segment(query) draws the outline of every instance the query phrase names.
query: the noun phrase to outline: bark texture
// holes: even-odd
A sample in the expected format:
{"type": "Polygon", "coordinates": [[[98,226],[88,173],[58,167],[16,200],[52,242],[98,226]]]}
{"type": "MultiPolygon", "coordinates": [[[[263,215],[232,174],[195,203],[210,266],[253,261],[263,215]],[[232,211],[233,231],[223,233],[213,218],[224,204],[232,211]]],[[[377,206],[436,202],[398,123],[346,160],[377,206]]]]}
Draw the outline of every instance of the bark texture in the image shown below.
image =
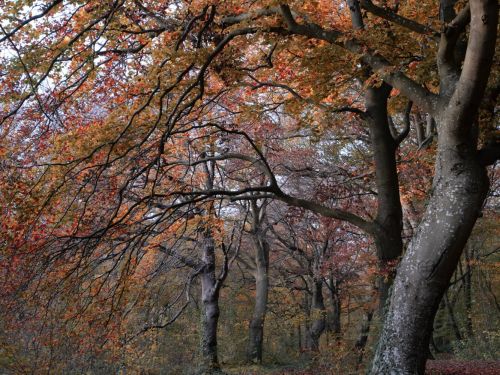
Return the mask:
{"type": "MultiPolygon", "coordinates": [[[[375,242],[380,269],[387,271],[391,264],[397,260],[402,253],[403,244],[401,235],[403,222],[402,217],[402,209],[399,192],[399,184],[396,165],[396,150],[399,144],[391,133],[387,110],[387,101],[392,88],[387,83],[378,88],[373,87],[368,89],[365,100],[367,121],[369,127],[374,159],[377,191],[377,215],[374,221],[377,228],[375,236],[375,242]]],[[[380,315],[383,316],[383,311],[393,279],[392,274],[380,276],[378,282],[380,315]]]]}
{"type": "MultiPolygon", "coordinates": [[[[484,171],[476,164],[470,163],[462,168],[459,175],[450,169],[446,172],[453,174],[437,186],[432,196],[427,213],[399,268],[394,287],[390,306],[375,358],[371,374],[424,374],[425,362],[435,313],[465,244],[479,212],[487,190],[487,181],[484,171]]],[[[461,158],[457,158],[452,166],[465,161],[461,158]]]]}
{"type": "Polygon", "coordinates": [[[255,254],[255,286],[256,290],[254,311],[249,326],[249,342],[247,356],[248,361],[258,363],[262,363],[263,348],[264,326],[267,309],[269,282],[268,278],[269,260],[269,245],[265,238],[265,236],[257,222],[258,218],[254,216],[254,230],[252,234],[254,240],[255,254]]]}
{"type": "MultiPolygon", "coordinates": [[[[377,191],[377,214],[374,222],[375,230],[370,234],[374,237],[380,269],[387,270],[402,254],[403,245],[401,233],[403,224],[402,215],[402,209],[399,192],[399,182],[397,173],[396,154],[397,147],[405,135],[392,132],[387,110],[388,100],[392,87],[385,82],[379,87],[368,87],[365,97],[365,105],[366,109],[365,118],[369,128],[375,167],[375,172],[377,191]]],[[[383,310],[387,300],[389,289],[392,283],[393,278],[390,274],[379,277],[378,283],[379,295],[379,306],[380,316],[383,316],[383,310]]],[[[352,27],[357,30],[365,28],[358,0],[349,0],[348,5],[350,10],[352,27]]]]}
{"type": "MultiPolygon", "coordinates": [[[[448,81],[445,95],[440,96],[439,107],[434,115],[439,130],[438,147],[432,193],[423,218],[398,269],[391,296],[390,306],[371,369],[370,374],[424,374],[425,367],[434,316],[475,222],[479,214],[488,189],[488,181],[484,167],[479,163],[476,139],[473,126],[488,77],[494,52],[498,17],[498,5],[496,0],[472,0],[470,4],[471,24],[468,46],[460,78],[457,82],[448,81]],[[447,90],[452,84],[454,89],[450,97],[447,90]]],[[[453,74],[444,79],[454,80],[453,74]]]]}
{"type": "Polygon", "coordinates": [[[202,297],[202,313],[201,356],[200,370],[202,374],[211,374],[220,370],[220,366],[218,361],[217,346],[217,333],[218,321],[220,313],[219,308],[219,290],[215,272],[215,246],[213,238],[209,233],[206,233],[204,238],[202,259],[203,265],[203,269],[201,275],[202,297]]]}

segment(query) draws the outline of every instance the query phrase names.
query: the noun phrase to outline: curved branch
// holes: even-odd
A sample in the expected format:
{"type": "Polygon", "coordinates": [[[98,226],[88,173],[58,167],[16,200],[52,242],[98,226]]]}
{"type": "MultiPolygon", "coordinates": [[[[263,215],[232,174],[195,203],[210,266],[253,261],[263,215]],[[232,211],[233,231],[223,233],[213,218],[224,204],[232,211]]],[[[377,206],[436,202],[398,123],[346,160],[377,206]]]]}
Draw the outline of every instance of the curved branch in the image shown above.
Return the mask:
{"type": "Polygon", "coordinates": [[[400,145],[403,140],[408,136],[410,129],[410,116],[413,103],[412,101],[409,101],[405,109],[404,118],[404,127],[400,134],[395,138],[396,145],[400,145]]]}
{"type": "Polygon", "coordinates": [[[366,118],[366,113],[362,110],[358,108],[349,106],[345,106],[336,108],[331,108],[324,104],[315,102],[314,100],[301,96],[298,92],[288,85],[279,83],[259,81],[258,79],[251,75],[248,76],[258,84],[254,86],[251,86],[252,90],[255,90],[262,87],[273,87],[280,88],[287,91],[296,98],[309,104],[315,105],[325,110],[333,113],[337,113],[348,112],[356,114],[360,116],[364,119],[366,118]]]}
{"type": "Polygon", "coordinates": [[[495,51],[498,20],[498,0],[472,0],[470,4],[471,10],[471,22],[468,46],[460,78],[446,109],[444,116],[450,125],[445,135],[454,136],[453,132],[464,138],[470,137],[469,132],[476,117],[487,83],[495,51]]]}
{"type": "MultiPolygon", "coordinates": [[[[281,12],[287,26],[282,32],[323,40],[341,47],[355,54],[361,55],[361,60],[368,65],[387,83],[395,88],[399,89],[404,95],[414,102],[425,111],[434,115],[436,114],[437,100],[438,96],[434,94],[404,74],[391,64],[382,56],[374,51],[368,49],[355,39],[350,39],[346,41],[342,41],[343,33],[335,30],[326,30],[316,24],[312,23],[298,24],[293,17],[292,13],[288,5],[280,5],[281,12]]],[[[273,29],[276,33],[280,30],[273,29]]]]}
{"type": "Polygon", "coordinates": [[[421,24],[413,20],[404,17],[388,9],[383,8],[375,5],[371,0],[360,0],[360,4],[362,8],[371,13],[386,20],[390,21],[396,24],[409,30],[420,34],[429,35],[433,37],[433,39],[438,40],[439,36],[439,33],[433,29],[427,26],[421,24]]]}
{"type": "Polygon", "coordinates": [[[320,204],[305,199],[293,197],[277,189],[273,191],[276,195],[276,199],[296,207],[303,208],[321,215],[324,216],[348,222],[354,225],[369,234],[375,235],[377,229],[376,225],[372,222],[366,220],[359,216],[349,212],[338,209],[330,208],[320,204]]]}

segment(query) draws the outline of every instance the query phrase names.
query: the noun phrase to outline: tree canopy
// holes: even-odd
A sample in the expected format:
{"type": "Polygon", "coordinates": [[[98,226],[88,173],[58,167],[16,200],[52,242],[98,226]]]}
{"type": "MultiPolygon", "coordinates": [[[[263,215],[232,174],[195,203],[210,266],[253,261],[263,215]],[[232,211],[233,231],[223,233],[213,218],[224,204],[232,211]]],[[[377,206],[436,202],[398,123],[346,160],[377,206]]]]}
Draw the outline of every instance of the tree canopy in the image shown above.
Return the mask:
{"type": "MultiPolygon", "coordinates": [[[[264,323],[275,307],[294,330],[295,306],[301,306],[306,318],[304,348],[316,353],[325,330],[340,334],[347,296],[356,295],[362,333],[354,345],[362,354],[374,312],[383,324],[369,373],[423,374],[432,338],[432,327],[443,303],[453,313],[453,280],[469,292],[463,296],[466,315],[472,312],[470,264],[498,253],[498,243],[488,243],[479,250],[465,250],[465,263],[460,259],[478,216],[487,224],[497,222],[499,136],[497,96],[500,91],[497,47],[498,5],[496,0],[386,1],[357,0],[277,1],[217,1],[81,0],[61,1],[3,0],[0,12],[0,234],[0,271],[3,281],[1,322],[7,331],[22,330],[19,340],[39,358],[46,373],[80,371],[104,351],[126,372],[126,351],[150,344],[154,334],[173,329],[195,305],[201,315],[200,372],[220,372],[216,333],[227,309],[218,301],[233,292],[236,299],[252,290],[255,309],[248,323],[247,360],[260,363],[263,357],[264,323]],[[53,367],[62,332],[72,338],[58,355],[73,359],[66,369],[53,367]],[[280,293],[290,306],[279,301],[274,293],[280,293]]],[[[7,340],[4,351],[20,351],[7,340]]],[[[464,329],[473,337],[469,317],[464,329]]],[[[93,368],[88,371],[119,371],[93,368]]]]}

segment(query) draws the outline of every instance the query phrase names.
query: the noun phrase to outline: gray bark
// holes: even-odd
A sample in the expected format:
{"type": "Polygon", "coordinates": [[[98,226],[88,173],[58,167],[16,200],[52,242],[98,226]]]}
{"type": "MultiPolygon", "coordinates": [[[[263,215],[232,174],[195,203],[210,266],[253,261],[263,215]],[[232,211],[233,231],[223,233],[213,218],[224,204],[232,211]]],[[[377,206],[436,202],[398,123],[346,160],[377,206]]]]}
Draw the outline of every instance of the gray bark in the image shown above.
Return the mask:
{"type": "MultiPolygon", "coordinates": [[[[264,326],[267,309],[269,284],[268,276],[269,260],[269,245],[262,230],[261,225],[260,210],[254,208],[253,213],[253,227],[252,236],[254,241],[255,255],[255,284],[256,290],[254,311],[249,326],[249,342],[247,354],[248,361],[258,363],[262,363],[264,326]]],[[[255,202],[252,203],[256,206],[255,202]]]]}
{"type": "Polygon", "coordinates": [[[424,142],[426,138],[426,132],[424,129],[423,122],[420,115],[418,113],[415,117],[415,122],[417,138],[417,142],[420,148],[421,146],[424,142]]]}
{"type": "Polygon", "coordinates": [[[201,359],[200,368],[202,373],[210,374],[221,369],[218,361],[217,346],[217,331],[219,315],[220,314],[218,301],[219,297],[219,290],[215,272],[215,245],[212,237],[209,233],[205,233],[202,254],[203,269],[201,274],[202,300],[202,313],[201,352],[201,359]]]}
{"type": "MultiPolygon", "coordinates": [[[[402,217],[402,209],[399,192],[399,184],[396,166],[396,151],[398,144],[391,134],[387,111],[387,101],[392,88],[388,85],[384,84],[378,88],[373,87],[368,89],[365,100],[366,110],[368,117],[367,121],[370,131],[374,159],[377,190],[377,215],[374,221],[378,229],[375,236],[375,242],[380,269],[387,271],[390,264],[398,259],[402,252],[403,243],[401,235],[403,222],[402,217]]],[[[378,283],[380,315],[383,316],[382,311],[388,296],[389,289],[393,279],[391,274],[379,277],[378,283]]]]}
{"type": "MultiPolygon", "coordinates": [[[[218,359],[217,336],[218,322],[220,314],[219,301],[220,289],[227,276],[228,270],[228,263],[227,254],[225,254],[223,267],[219,276],[216,275],[216,270],[215,241],[209,228],[205,228],[203,234],[202,243],[201,266],[201,285],[202,289],[201,293],[202,307],[201,324],[202,328],[201,337],[201,349],[200,374],[221,374],[220,365],[218,359]]],[[[215,173],[215,161],[203,163],[206,175],[206,188],[212,190],[215,173]]],[[[211,205],[206,212],[210,215],[214,215],[214,209],[211,205]]],[[[212,145],[207,145],[208,149],[212,145]]]]}
{"type": "MultiPolygon", "coordinates": [[[[388,119],[387,103],[392,87],[384,82],[381,87],[369,87],[365,96],[366,119],[370,132],[374,160],[377,191],[377,215],[374,221],[377,230],[373,233],[380,269],[385,270],[401,256],[403,247],[402,237],[401,235],[403,223],[396,163],[396,151],[398,143],[391,132],[391,125],[388,119]]],[[[380,315],[383,316],[383,309],[386,303],[389,289],[392,283],[393,278],[390,274],[379,278],[378,282],[380,315]]],[[[348,3],[351,14],[351,21],[354,29],[364,29],[364,24],[358,0],[350,0],[348,3]]]]}
{"type": "MultiPolygon", "coordinates": [[[[459,175],[449,169],[455,176],[444,183],[439,184],[432,196],[427,213],[399,268],[395,283],[390,307],[372,371],[373,374],[423,374],[426,357],[421,357],[427,351],[433,319],[440,300],[456,265],[461,252],[478,214],[487,189],[486,177],[483,170],[477,165],[471,163],[467,168],[463,168],[459,175]]],[[[459,158],[452,166],[465,160],[459,158]]]]}
{"type": "Polygon", "coordinates": [[[481,210],[488,188],[488,179],[484,168],[479,162],[473,126],[489,74],[495,47],[498,16],[498,5],[496,0],[472,0],[470,4],[471,24],[468,47],[461,74],[451,97],[440,96],[440,105],[435,116],[439,131],[436,167],[431,196],[423,218],[398,269],[391,297],[390,306],[371,369],[371,374],[424,374],[425,366],[434,317],[441,299],[448,285],[473,226],[481,210]]]}
{"type": "Polygon", "coordinates": [[[347,0],[347,3],[350,11],[351,17],[351,21],[354,29],[362,29],[364,26],[359,1],[357,0],[347,0]]]}

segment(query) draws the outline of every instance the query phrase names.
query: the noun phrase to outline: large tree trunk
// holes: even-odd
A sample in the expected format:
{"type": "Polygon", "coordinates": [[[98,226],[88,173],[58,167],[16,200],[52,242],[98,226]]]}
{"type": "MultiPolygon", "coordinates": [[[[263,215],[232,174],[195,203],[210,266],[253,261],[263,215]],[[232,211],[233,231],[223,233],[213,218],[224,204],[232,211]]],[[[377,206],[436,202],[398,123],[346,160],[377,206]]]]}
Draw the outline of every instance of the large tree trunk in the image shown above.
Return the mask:
{"type": "MultiPolygon", "coordinates": [[[[470,4],[471,24],[468,46],[461,74],[451,97],[441,96],[436,113],[439,134],[433,190],[424,216],[398,269],[391,297],[390,306],[371,369],[371,374],[424,374],[434,317],[441,299],[446,290],[474,224],[481,210],[488,188],[488,181],[484,166],[479,163],[474,126],[480,102],[483,97],[494,53],[498,18],[498,4],[496,0],[472,0],[470,4]]],[[[442,43],[445,47],[449,40],[442,43]]]]}
{"type": "Polygon", "coordinates": [[[461,157],[452,150],[446,157],[437,162],[444,161],[442,174],[433,194],[425,216],[399,268],[392,295],[391,303],[372,368],[372,374],[423,374],[434,316],[474,223],[478,215],[487,190],[487,180],[483,169],[470,158],[461,157]],[[456,170],[458,164],[461,164],[460,170],[456,170]]]}
{"type": "Polygon", "coordinates": [[[202,320],[201,347],[201,358],[200,369],[202,374],[212,374],[220,369],[217,352],[217,331],[219,315],[219,290],[215,273],[215,246],[213,238],[210,233],[206,233],[204,237],[202,260],[203,264],[203,269],[201,274],[202,298],[202,320]]]}
{"type": "Polygon", "coordinates": [[[249,330],[248,361],[258,363],[262,362],[264,327],[265,318],[267,310],[268,294],[269,281],[268,280],[269,256],[269,245],[260,231],[254,233],[255,251],[256,251],[255,258],[256,269],[255,270],[255,278],[256,288],[255,303],[253,315],[249,325],[249,330]]]}

